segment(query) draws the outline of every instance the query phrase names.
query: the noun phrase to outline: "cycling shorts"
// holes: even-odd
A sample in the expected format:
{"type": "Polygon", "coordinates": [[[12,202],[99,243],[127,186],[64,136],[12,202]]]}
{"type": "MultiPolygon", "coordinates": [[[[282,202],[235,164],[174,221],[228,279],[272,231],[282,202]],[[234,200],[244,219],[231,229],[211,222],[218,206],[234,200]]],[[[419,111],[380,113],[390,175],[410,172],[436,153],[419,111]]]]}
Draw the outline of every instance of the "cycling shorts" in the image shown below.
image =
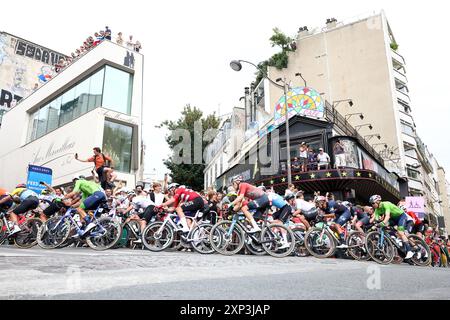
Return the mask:
{"type": "Polygon", "coordinates": [[[269,198],[267,194],[264,194],[264,195],[260,197],[249,202],[248,205],[247,204],[249,210],[255,210],[263,212],[264,210],[270,206],[270,202],[269,198]]]}
{"type": "Polygon", "coordinates": [[[39,200],[37,197],[33,196],[29,196],[18,205],[12,212],[16,214],[23,214],[30,210],[32,210],[36,209],[39,205],[39,200]]]}
{"type": "Polygon", "coordinates": [[[87,210],[96,210],[99,206],[101,203],[106,201],[106,197],[104,193],[100,191],[96,191],[90,196],[86,198],[80,206],[80,208],[87,210]]]}
{"type": "Polygon", "coordinates": [[[342,213],[338,215],[337,213],[334,221],[335,223],[340,225],[341,226],[345,225],[345,223],[349,221],[351,218],[351,214],[350,210],[347,209],[342,213]]]}
{"type": "Polygon", "coordinates": [[[357,222],[361,222],[363,226],[368,225],[370,223],[370,219],[368,215],[366,214],[365,213],[362,217],[357,219],[357,222]]]}
{"type": "Polygon", "coordinates": [[[203,200],[201,197],[197,197],[191,201],[186,202],[181,205],[181,208],[186,216],[189,216],[194,217],[198,210],[203,211],[205,205],[203,200]]]}
{"type": "MultiPolygon", "coordinates": [[[[13,205],[13,201],[11,200],[9,200],[7,201],[2,204],[0,204],[0,210],[5,210],[5,211],[9,210],[12,206],[13,205]]],[[[1,194],[0,199],[6,198],[4,197],[9,197],[9,195],[2,195],[1,194]]]]}
{"type": "Polygon", "coordinates": [[[48,217],[49,217],[59,212],[61,208],[65,207],[65,206],[62,201],[54,201],[50,203],[50,205],[42,212],[48,217]]]}
{"type": "Polygon", "coordinates": [[[286,223],[289,219],[292,213],[292,210],[290,205],[285,205],[285,206],[278,210],[273,214],[273,219],[283,221],[281,222],[286,223]]]}
{"type": "Polygon", "coordinates": [[[396,226],[398,226],[397,230],[400,231],[405,231],[407,227],[408,216],[405,212],[398,217],[396,218],[390,218],[389,223],[392,226],[398,225],[396,226]]]}
{"type": "Polygon", "coordinates": [[[413,221],[410,221],[407,225],[407,226],[406,230],[411,234],[415,234],[419,232],[423,234],[424,234],[425,230],[425,226],[424,223],[416,224],[415,225],[413,221]]]}

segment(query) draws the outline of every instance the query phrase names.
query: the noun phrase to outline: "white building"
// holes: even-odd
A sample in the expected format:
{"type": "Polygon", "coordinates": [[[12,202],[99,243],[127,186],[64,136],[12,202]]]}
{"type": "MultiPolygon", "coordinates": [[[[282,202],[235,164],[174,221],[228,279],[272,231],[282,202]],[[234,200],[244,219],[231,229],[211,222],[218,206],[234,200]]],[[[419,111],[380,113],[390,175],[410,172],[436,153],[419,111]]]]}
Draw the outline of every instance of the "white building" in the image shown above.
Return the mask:
{"type": "Polygon", "coordinates": [[[115,170],[118,174],[118,179],[129,185],[134,186],[136,181],[142,180],[143,165],[142,142],[142,125],[143,56],[139,53],[131,51],[110,41],[103,41],[35,91],[3,116],[3,124],[0,130],[0,184],[7,189],[13,188],[17,183],[26,181],[28,164],[32,164],[51,168],[53,172],[53,185],[63,185],[69,183],[75,174],[91,175],[93,164],[76,161],[73,156],[76,152],[82,160],[93,156],[93,147],[100,147],[104,153],[113,158],[115,170]]]}

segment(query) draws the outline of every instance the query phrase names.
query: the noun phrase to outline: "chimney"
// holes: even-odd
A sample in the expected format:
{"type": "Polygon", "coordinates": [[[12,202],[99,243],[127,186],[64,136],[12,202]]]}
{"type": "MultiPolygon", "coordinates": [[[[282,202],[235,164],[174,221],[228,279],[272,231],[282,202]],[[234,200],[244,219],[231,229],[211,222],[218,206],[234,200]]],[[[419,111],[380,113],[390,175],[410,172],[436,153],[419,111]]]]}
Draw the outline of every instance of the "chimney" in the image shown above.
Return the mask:
{"type": "Polygon", "coordinates": [[[326,24],[327,28],[330,29],[335,28],[337,24],[337,20],[334,18],[329,18],[331,19],[327,19],[326,24]]]}
{"type": "Polygon", "coordinates": [[[302,26],[304,27],[300,27],[298,33],[298,39],[301,38],[305,37],[305,36],[309,35],[308,27],[306,26],[302,26]]]}

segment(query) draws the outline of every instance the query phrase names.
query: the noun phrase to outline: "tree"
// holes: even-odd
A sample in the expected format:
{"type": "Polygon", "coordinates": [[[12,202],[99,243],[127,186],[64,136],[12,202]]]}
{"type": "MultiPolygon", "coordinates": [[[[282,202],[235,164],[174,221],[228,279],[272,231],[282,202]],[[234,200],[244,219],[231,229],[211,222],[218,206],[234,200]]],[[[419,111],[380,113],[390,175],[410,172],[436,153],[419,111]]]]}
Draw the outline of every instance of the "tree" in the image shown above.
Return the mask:
{"type": "Polygon", "coordinates": [[[173,181],[186,185],[195,190],[203,190],[204,186],[204,175],[203,173],[205,166],[202,159],[202,164],[194,163],[194,139],[201,139],[202,147],[202,155],[209,141],[204,141],[204,139],[199,137],[194,137],[194,125],[197,121],[201,121],[202,131],[202,136],[209,129],[216,129],[219,127],[220,121],[214,113],[203,118],[203,113],[199,108],[191,107],[188,103],[184,108],[179,119],[176,121],[167,120],[161,123],[157,128],[165,127],[170,131],[165,140],[173,151],[180,143],[182,139],[174,139],[173,132],[179,129],[185,129],[189,134],[191,140],[190,147],[190,161],[187,163],[179,163],[178,161],[174,161],[174,156],[181,156],[174,154],[164,161],[165,166],[171,171],[170,175],[173,181]]]}
{"type": "Polygon", "coordinates": [[[258,71],[257,76],[255,81],[256,85],[263,79],[264,73],[267,74],[267,67],[270,66],[276,67],[279,70],[288,66],[288,52],[296,51],[296,47],[295,40],[292,38],[287,36],[283,33],[277,28],[274,28],[273,30],[274,34],[269,38],[272,48],[276,46],[280,48],[281,52],[276,53],[271,57],[269,59],[259,63],[258,67],[264,71],[258,71]]]}

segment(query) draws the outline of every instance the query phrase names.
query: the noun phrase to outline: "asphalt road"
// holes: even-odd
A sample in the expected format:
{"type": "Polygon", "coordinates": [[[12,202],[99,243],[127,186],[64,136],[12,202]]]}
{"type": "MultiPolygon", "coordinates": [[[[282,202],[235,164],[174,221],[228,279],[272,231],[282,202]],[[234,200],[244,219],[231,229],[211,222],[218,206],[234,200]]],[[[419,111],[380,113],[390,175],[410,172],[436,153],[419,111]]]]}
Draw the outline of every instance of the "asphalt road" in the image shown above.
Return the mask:
{"type": "Polygon", "coordinates": [[[361,262],[334,258],[322,260],[310,257],[305,258],[293,257],[279,259],[267,256],[260,257],[243,255],[227,256],[217,255],[204,255],[188,252],[167,252],[156,253],[144,250],[117,249],[100,252],[87,248],[69,248],[50,250],[44,250],[37,247],[30,249],[20,249],[10,246],[0,246],[0,299],[133,299],[166,300],[190,299],[199,300],[218,299],[222,300],[251,299],[271,300],[336,299],[393,299],[397,300],[422,299],[443,299],[450,300],[450,269],[399,265],[380,266],[372,262],[361,262]]]}

